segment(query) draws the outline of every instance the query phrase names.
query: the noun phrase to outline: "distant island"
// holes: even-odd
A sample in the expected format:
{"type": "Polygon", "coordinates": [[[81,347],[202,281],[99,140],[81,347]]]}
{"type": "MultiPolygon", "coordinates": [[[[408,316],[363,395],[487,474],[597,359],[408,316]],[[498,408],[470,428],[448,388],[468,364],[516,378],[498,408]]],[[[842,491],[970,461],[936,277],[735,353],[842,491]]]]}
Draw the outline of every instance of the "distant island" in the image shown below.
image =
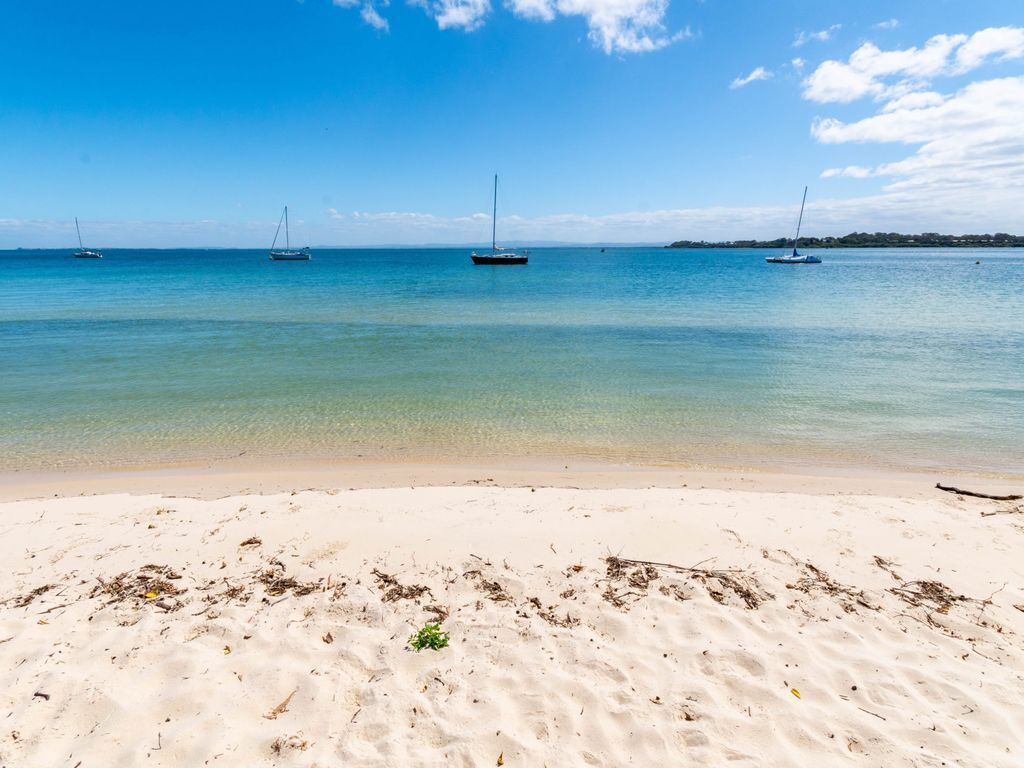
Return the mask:
{"type": "MultiPolygon", "coordinates": [[[[873,233],[854,232],[840,237],[800,237],[800,248],[895,248],[940,247],[946,248],[963,247],[975,248],[982,247],[1024,247],[1024,236],[1003,233],[987,234],[944,235],[936,233],[906,234],[877,232],[873,233]]],[[[680,240],[663,247],[670,248],[783,248],[792,247],[792,238],[779,238],[771,241],[743,240],[716,242],[680,240]]]]}

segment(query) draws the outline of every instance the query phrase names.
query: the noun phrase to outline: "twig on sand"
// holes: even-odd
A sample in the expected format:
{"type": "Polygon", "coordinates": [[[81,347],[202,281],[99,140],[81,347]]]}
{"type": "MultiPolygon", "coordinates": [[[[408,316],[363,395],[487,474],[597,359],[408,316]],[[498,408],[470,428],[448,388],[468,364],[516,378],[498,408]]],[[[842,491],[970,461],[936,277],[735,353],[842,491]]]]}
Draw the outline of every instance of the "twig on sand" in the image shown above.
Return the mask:
{"type": "Polygon", "coordinates": [[[870,711],[861,707],[858,707],[859,710],[866,713],[885,721],[888,719],[876,713],[870,711]]]}
{"type": "Polygon", "coordinates": [[[743,569],[702,569],[699,566],[715,558],[708,558],[703,560],[692,566],[687,567],[666,563],[625,558],[617,558],[620,562],[631,565],[643,566],[647,565],[666,568],[677,571],[689,573],[711,571],[718,573],[744,573],[743,569]]]}
{"type": "Polygon", "coordinates": [[[961,496],[967,496],[985,499],[1001,501],[1015,501],[1024,498],[1020,495],[993,495],[965,490],[951,486],[944,486],[940,483],[936,483],[936,488],[943,491],[954,493],[961,496]]]}

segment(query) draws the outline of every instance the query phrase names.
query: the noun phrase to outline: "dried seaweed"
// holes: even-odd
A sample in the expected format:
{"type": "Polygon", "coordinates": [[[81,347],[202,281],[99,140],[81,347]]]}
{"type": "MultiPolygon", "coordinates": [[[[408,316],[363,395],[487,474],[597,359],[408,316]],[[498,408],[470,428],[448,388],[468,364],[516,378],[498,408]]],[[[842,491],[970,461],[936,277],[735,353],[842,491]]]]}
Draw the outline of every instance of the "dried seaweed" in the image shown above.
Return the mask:
{"type": "Polygon", "coordinates": [[[514,602],[513,598],[500,583],[494,580],[489,580],[484,577],[481,571],[477,570],[472,570],[464,573],[464,578],[473,578],[477,579],[476,586],[478,590],[484,593],[487,598],[494,602],[514,602]]]}
{"type": "Polygon", "coordinates": [[[318,579],[317,582],[302,582],[286,575],[285,565],[276,559],[269,562],[271,567],[260,572],[256,580],[264,586],[267,596],[279,596],[289,592],[295,596],[304,596],[320,589],[322,579],[318,579]]]}
{"type": "MultiPolygon", "coordinates": [[[[136,607],[157,598],[175,597],[187,591],[177,587],[173,582],[181,579],[181,575],[168,566],[146,564],[134,572],[128,571],[119,574],[109,581],[98,578],[98,583],[90,592],[89,597],[107,597],[107,604],[133,603],[136,607]]],[[[179,609],[183,604],[176,600],[172,603],[162,602],[161,608],[170,612],[179,609]]]]}
{"type": "Polygon", "coordinates": [[[11,598],[9,601],[14,608],[23,608],[29,605],[39,596],[53,589],[57,585],[51,584],[45,584],[25,594],[15,598],[11,598]]]}
{"type": "Polygon", "coordinates": [[[450,615],[450,611],[446,608],[437,604],[424,606],[423,610],[434,615],[436,618],[436,622],[440,624],[446,620],[450,615]]]}
{"type": "Polygon", "coordinates": [[[831,578],[827,573],[807,561],[803,566],[807,573],[794,584],[786,584],[787,588],[803,592],[808,595],[819,594],[824,594],[834,599],[846,613],[857,613],[857,606],[872,610],[879,610],[879,606],[872,605],[868,600],[863,590],[856,590],[849,586],[840,583],[831,578]]]}
{"type": "Polygon", "coordinates": [[[426,594],[433,596],[430,588],[422,585],[403,585],[392,575],[384,573],[375,568],[372,572],[378,583],[378,587],[383,593],[382,602],[393,602],[399,600],[415,600],[426,594]]]}
{"type": "MultiPolygon", "coordinates": [[[[632,596],[638,599],[644,595],[651,582],[660,577],[658,567],[685,574],[701,583],[716,602],[726,604],[729,591],[739,597],[748,609],[757,609],[763,602],[775,598],[772,594],[764,590],[753,576],[740,569],[712,569],[702,568],[698,565],[687,567],[678,565],[610,556],[606,559],[608,585],[601,597],[617,607],[623,607],[627,604],[624,598],[632,596]],[[633,589],[617,591],[612,586],[613,581],[624,582],[633,589]]],[[[677,599],[686,599],[680,592],[676,592],[677,599]]]]}

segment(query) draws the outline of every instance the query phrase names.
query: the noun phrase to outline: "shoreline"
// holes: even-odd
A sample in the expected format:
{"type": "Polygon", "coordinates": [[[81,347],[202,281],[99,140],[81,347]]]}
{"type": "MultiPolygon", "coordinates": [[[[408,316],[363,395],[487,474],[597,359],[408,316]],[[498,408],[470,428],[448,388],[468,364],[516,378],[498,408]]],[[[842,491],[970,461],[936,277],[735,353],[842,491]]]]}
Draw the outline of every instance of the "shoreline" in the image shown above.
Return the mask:
{"type": "Polygon", "coordinates": [[[111,468],[16,470],[0,471],[0,501],[114,494],[181,496],[209,499],[248,494],[267,495],[305,490],[329,491],[419,487],[484,486],[515,488],[610,489],[683,488],[805,493],[815,495],[848,494],[905,498],[935,498],[937,482],[995,494],[1019,493],[1024,476],[965,472],[907,471],[842,467],[706,467],[627,464],[569,459],[556,461],[546,458],[538,459],[459,461],[358,461],[238,459],[170,465],[111,468]]]}

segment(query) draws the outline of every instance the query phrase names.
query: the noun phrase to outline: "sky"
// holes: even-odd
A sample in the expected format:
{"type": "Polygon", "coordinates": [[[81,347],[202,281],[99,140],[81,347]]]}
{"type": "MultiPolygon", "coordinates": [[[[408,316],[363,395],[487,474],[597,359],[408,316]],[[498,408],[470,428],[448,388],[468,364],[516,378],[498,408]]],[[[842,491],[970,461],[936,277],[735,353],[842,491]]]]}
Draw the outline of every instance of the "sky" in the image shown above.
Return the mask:
{"type": "Polygon", "coordinates": [[[0,6],[4,35],[0,64],[0,248],[74,246],[74,216],[81,220],[86,244],[101,247],[268,247],[284,205],[289,205],[293,245],[397,245],[489,242],[492,175],[499,173],[498,240],[621,244],[791,236],[804,185],[810,186],[804,232],[814,236],[869,231],[1024,232],[1024,4],[1019,0],[862,0],[858,3],[796,0],[184,0],[172,3],[100,0],[34,0],[0,6]]]}

